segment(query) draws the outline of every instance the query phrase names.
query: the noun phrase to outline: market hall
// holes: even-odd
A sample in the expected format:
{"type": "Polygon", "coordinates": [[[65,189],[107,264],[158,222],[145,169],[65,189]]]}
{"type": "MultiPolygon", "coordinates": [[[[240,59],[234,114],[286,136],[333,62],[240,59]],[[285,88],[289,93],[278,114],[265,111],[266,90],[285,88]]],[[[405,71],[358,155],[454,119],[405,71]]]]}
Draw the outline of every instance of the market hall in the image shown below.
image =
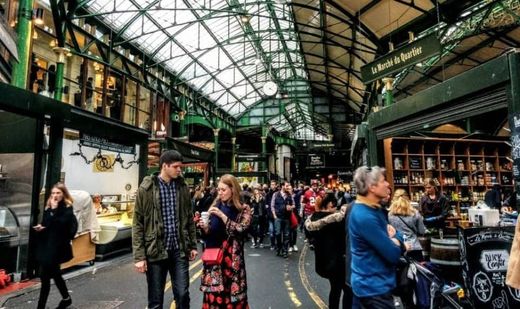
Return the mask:
{"type": "MultiPolygon", "coordinates": [[[[403,253],[393,271],[398,277],[411,267],[416,269],[414,277],[395,281],[392,295],[396,307],[421,307],[420,299],[433,300],[434,308],[515,308],[520,302],[518,265],[511,250],[518,250],[516,188],[520,175],[519,52],[519,2],[514,0],[486,1],[425,0],[413,1],[377,0],[335,1],[269,0],[265,1],[113,0],[64,1],[50,0],[2,0],[0,10],[0,308],[35,308],[41,283],[40,234],[33,228],[43,222],[54,185],[62,182],[70,192],[78,228],[72,243],[73,257],[59,267],[72,291],[72,307],[88,308],[98,301],[106,307],[145,308],[146,279],[133,269],[132,232],[140,187],[145,177],[162,172],[161,155],[172,149],[182,156],[182,178],[191,194],[191,211],[195,219],[220,199],[218,186],[229,174],[235,177],[246,195],[263,199],[260,209],[253,208],[251,227],[240,240],[247,270],[249,307],[337,307],[331,301],[334,280],[320,272],[324,242],[311,223],[328,206],[319,204],[333,193],[338,214],[342,205],[357,206],[366,192],[358,193],[361,172],[378,175],[361,167],[381,167],[391,195],[377,207],[389,210],[384,219],[396,230],[403,253]],[[289,196],[294,209],[285,211],[286,218],[273,218],[277,191],[289,196]],[[127,288],[144,297],[138,299],[110,289],[108,284],[135,283],[127,288]],[[416,286],[420,282],[439,287],[434,295],[423,295],[416,286]],[[401,196],[411,208],[403,213],[392,206],[401,196]],[[78,289],[87,279],[93,282],[90,293],[78,289]],[[297,228],[283,228],[294,212],[297,228]],[[405,225],[416,215],[424,228],[405,225]]],[[[198,257],[190,263],[189,277],[192,307],[202,305],[201,276],[205,263],[201,262],[206,240],[203,229],[196,227],[198,257]]],[[[335,248],[351,255],[348,216],[343,216],[342,246],[335,248]]],[[[364,292],[343,275],[346,289],[365,301],[364,292]]],[[[62,299],[53,286],[48,303],[51,307],[62,299]]],[[[174,303],[172,292],[165,292],[167,305],[174,303]]],[[[352,265],[355,277],[365,271],[352,265]]],[[[350,267],[357,259],[340,261],[350,267]]]]}

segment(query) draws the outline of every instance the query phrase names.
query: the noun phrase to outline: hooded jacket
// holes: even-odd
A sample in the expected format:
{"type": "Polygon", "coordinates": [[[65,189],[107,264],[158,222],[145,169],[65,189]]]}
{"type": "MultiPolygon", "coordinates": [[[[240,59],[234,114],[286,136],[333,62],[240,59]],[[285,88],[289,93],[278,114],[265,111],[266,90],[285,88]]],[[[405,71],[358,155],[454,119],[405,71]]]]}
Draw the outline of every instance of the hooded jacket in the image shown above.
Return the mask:
{"type": "Polygon", "coordinates": [[[318,275],[325,278],[330,278],[338,276],[344,276],[345,264],[345,220],[345,215],[346,207],[342,207],[340,211],[334,212],[329,212],[317,211],[305,221],[305,226],[314,238],[315,252],[315,268],[318,275]]]}
{"type": "MultiPolygon", "coordinates": [[[[161,209],[158,178],[158,172],[150,176],[145,177],[138,189],[133,219],[132,234],[133,251],[134,263],[145,260],[153,262],[169,258],[164,243],[164,226],[161,209]]],[[[196,250],[196,228],[193,219],[193,214],[190,195],[188,188],[182,177],[174,179],[176,191],[176,198],[175,213],[178,217],[177,235],[179,236],[179,248],[181,257],[185,257],[190,250],[196,250]]]]}

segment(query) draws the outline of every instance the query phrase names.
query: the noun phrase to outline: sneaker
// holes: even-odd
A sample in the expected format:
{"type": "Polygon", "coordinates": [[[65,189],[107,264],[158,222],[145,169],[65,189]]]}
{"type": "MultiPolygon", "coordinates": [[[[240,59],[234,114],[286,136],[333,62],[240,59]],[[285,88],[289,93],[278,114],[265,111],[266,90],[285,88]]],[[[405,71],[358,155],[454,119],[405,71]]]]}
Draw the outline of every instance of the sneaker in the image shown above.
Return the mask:
{"type": "Polygon", "coordinates": [[[289,247],[288,252],[290,252],[288,253],[293,252],[293,247],[289,247]]]}
{"type": "Polygon", "coordinates": [[[250,246],[251,249],[253,249],[257,247],[258,246],[254,243],[253,242],[250,246]]]}
{"type": "Polygon", "coordinates": [[[306,239],[303,241],[306,243],[309,241],[306,239]]]}
{"type": "Polygon", "coordinates": [[[270,251],[274,251],[275,249],[274,245],[273,247],[272,245],[270,248],[270,251]]]}
{"type": "Polygon", "coordinates": [[[314,245],[312,244],[310,244],[309,247],[310,250],[314,250],[314,245]]]}
{"type": "Polygon", "coordinates": [[[293,249],[294,252],[298,252],[298,248],[295,244],[292,249],[293,249]]]}
{"type": "Polygon", "coordinates": [[[260,243],[259,246],[259,248],[264,248],[264,244],[262,243],[260,243]]]}
{"type": "Polygon", "coordinates": [[[284,252],[281,256],[286,259],[288,258],[288,253],[286,252],[284,252]]]}

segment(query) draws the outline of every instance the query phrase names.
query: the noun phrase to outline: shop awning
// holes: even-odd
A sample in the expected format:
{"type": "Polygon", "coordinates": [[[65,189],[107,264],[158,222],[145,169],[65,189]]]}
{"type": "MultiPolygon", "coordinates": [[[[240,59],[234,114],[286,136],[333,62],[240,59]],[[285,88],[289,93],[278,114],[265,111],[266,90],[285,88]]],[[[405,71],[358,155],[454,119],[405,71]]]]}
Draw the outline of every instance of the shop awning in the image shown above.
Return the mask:
{"type": "Polygon", "coordinates": [[[200,161],[203,162],[212,162],[213,160],[214,152],[200,147],[171,138],[167,138],[168,148],[176,150],[182,154],[184,158],[184,162],[187,163],[200,161]]]}

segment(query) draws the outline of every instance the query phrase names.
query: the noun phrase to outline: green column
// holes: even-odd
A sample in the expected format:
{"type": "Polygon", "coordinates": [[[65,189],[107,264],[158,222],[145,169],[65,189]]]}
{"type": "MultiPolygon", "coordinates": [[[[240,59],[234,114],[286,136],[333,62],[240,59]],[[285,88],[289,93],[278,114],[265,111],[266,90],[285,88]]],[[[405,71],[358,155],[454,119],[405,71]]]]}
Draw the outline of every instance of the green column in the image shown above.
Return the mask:
{"type": "Polygon", "coordinates": [[[262,157],[265,159],[260,163],[262,163],[261,166],[259,166],[260,171],[265,171],[266,169],[266,151],[267,153],[266,146],[266,142],[267,138],[266,136],[262,136],[261,138],[262,148],[262,153],[261,151],[262,157]]]}
{"type": "Polygon", "coordinates": [[[236,137],[232,137],[231,139],[232,145],[232,149],[231,166],[231,171],[234,172],[237,170],[236,167],[236,137]]]}
{"type": "Polygon", "coordinates": [[[12,80],[11,84],[17,87],[25,89],[27,88],[28,75],[31,50],[31,43],[33,26],[32,23],[32,18],[33,0],[20,0],[18,16],[18,21],[16,31],[18,36],[17,39],[18,62],[13,62],[12,80]]]}
{"type": "Polygon", "coordinates": [[[70,53],[70,50],[64,47],[56,47],[52,50],[56,53],[57,58],[56,73],[55,72],[56,76],[54,99],[61,101],[63,92],[64,69],[64,67],[67,55],[70,53]]]}
{"type": "Polygon", "coordinates": [[[387,78],[383,78],[382,80],[385,84],[385,91],[386,89],[385,97],[385,101],[384,105],[387,106],[388,106],[392,105],[394,100],[393,93],[393,84],[394,78],[388,77],[387,78]]]}
{"type": "Polygon", "coordinates": [[[45,189],[46,187],[45,200],[46,200],[50,194],[53,185],[60,181],[61,173],[62,155],[64,127],[62,121],[55,119],[51,119],[51,122],[49,136],[49,145],[48,162],[45,189]]]}
{"type": "Polygon", "coordinates": [[[214,151],[215,153],[214,162],[215,174],[218,170],[218,162],[219,144],[219,133],[220,129],[218,127],[217,129],[213,129],[214,135],[214,151]]]}

